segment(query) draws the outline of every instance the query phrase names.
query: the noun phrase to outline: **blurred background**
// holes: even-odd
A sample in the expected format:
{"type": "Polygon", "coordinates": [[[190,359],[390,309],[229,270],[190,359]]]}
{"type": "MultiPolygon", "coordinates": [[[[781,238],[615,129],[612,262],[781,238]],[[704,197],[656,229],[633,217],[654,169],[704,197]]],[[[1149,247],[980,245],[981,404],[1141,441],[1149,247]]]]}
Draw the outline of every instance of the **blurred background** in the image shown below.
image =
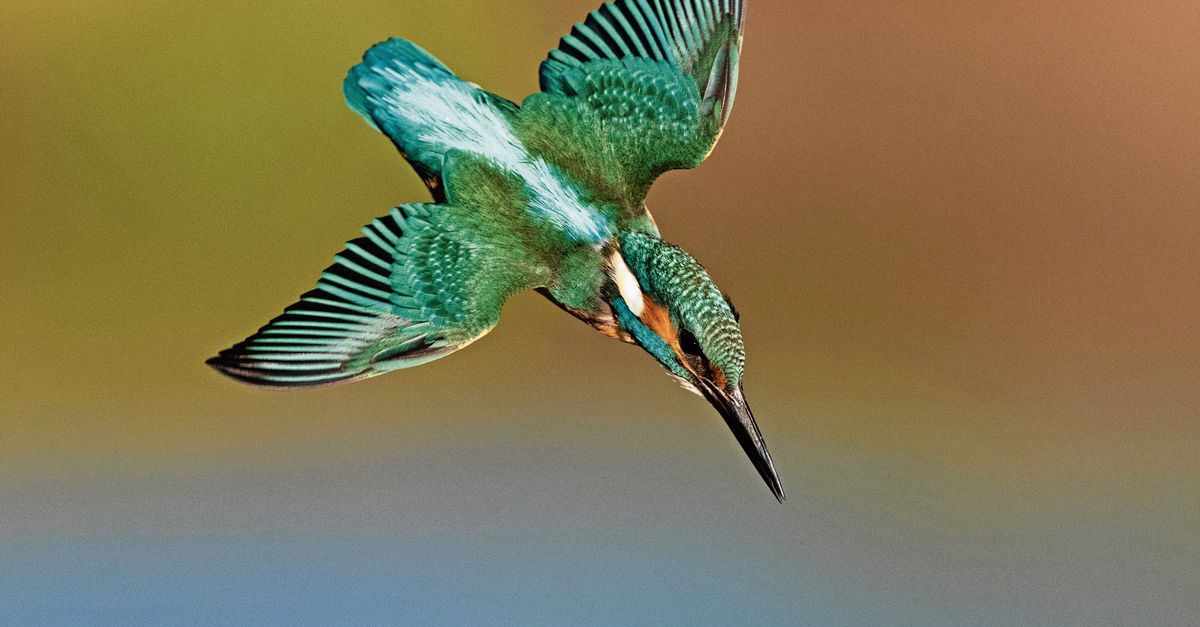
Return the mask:
{"type": "Polygon", "coordinates": [[[6,624],[440,623],[449,624],[1197,624],[1200,596],[1200,5],[1194,2],[805,2],[750,0],[739,103],[718,150],[698,171],[668,174],[649,198],[664,235],[696,255],[741,308],[749,356],[746,388],[791,499],[778,506],[715,413],[635,349],[604,338],[532,294],[513,298],[498,329],[472,348],[430,365],[339,388],[279,394],[240,386],[205,368],[203,359],[245,336],[306,290],[360,224],[427,193],[391,145],[343,105],[340,80],[368,45],[394,34],[412,38],[466,77],[516,101],[536,89],[536,64],[597,0],[260,2],[13,0],[0,4],[0,318],[0,616],[6,624]]]}

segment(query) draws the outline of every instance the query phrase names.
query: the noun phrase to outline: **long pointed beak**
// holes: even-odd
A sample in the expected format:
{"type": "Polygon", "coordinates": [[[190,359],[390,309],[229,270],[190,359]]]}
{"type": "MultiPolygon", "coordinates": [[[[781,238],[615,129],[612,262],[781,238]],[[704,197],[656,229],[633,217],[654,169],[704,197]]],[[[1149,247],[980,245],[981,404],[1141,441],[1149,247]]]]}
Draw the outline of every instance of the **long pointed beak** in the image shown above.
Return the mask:
{"type": "Polygon", "coordinates": [[[700,384],[701,392],[723,417],[735,437],[766,484],[780,503],[784,502],[786,497],[762,435],[746,402],[741,388],[732,393],[727,393],[711,382],[701,379],[700,384]]]}

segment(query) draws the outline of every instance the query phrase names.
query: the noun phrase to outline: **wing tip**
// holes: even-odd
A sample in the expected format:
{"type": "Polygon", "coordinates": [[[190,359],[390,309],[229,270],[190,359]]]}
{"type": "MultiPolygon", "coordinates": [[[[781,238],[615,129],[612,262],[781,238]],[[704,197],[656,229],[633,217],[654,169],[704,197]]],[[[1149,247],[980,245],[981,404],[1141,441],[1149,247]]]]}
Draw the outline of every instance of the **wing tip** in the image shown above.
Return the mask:
{"type": "Polygon", "coordinates": [[[712,68],[696,68],[711,47],[718,44],[733,48],[740,48],[745,19],[744,0],[611,0],[588,14],[584,21],[576,24],[560,41],[540,67],[540,81],[543,91],[554,88],[561,80],[560,76],[574,66],[593,61],[635,58],[672,64],[686,74],[703,73],[693,76],[702,88],[712,68]]]}
{"type": "Polygon", "coordinates": [[[205,364],[225,376],[240,383],[263,389],[286,390],[320,388],[364,378],[364,373],[341,372],[341,374],[319,380],[296,380],[295,376],[288,378],[273,378],[268,374],[254,369],[238,358],[243,354],[231,348],[205,360],[205,364]]]}

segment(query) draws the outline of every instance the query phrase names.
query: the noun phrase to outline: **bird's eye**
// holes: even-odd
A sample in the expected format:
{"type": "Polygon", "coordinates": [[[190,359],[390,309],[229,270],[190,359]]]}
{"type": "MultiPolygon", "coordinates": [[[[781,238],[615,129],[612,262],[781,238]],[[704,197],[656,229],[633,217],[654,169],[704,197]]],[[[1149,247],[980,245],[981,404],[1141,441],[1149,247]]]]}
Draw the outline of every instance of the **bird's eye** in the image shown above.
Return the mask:
{"type": "Polygon", "coordinates": [[[694,356],[702,356],[702,351],[696,338],[690,331],[685,329],[680,331],[679,336],[679,341],[680,349],[686,354],[694,356]]]}

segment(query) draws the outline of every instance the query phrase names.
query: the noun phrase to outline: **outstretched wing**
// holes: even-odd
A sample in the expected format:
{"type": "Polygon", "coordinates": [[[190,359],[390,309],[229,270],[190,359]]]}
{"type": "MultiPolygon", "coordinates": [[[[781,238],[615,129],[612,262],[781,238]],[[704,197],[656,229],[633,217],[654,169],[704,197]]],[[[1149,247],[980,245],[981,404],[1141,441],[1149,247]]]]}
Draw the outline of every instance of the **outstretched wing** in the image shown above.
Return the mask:
{"type": "Polygon", "coordinates": [[[510,294],[544,284],[548,271],[513,251],[489,244],[470,230],[470,217],[453,205],[402,205],[363,228],[363,237],[350,241],[320,278],[318,285],[252,336],[208,360],[208,364],[227,375],[247,383],[277,387],[308,387],[359,379],[432,361],[470,344],[496,326],[503,303],[510,294]]]}
{"type": "Polygon", "coordinates": [[[665,170],[696,167],[713,148],[729,116],[736,92],[744,15],[744,0],[614,0],[591,12],[585,21],[576,25],[541,66],[541,90],[577,99],[597,115],[612,144],[620,146],[621,164],[626,180],[643,191],[665,170]]]}
{"type": "Polygon", "coordinates": [[[373,46],[364,53],[362,62],[350,69],[343,86],[348,105],[370,124],[388,136],[421,177],[439,202],[445,200],[442,178],[443,161],[449,151],[485,152],[509,131],[507,120],[517,109],[516,105],[459,78],[440,61],[412,42],[396,37],[373,46]]]}

